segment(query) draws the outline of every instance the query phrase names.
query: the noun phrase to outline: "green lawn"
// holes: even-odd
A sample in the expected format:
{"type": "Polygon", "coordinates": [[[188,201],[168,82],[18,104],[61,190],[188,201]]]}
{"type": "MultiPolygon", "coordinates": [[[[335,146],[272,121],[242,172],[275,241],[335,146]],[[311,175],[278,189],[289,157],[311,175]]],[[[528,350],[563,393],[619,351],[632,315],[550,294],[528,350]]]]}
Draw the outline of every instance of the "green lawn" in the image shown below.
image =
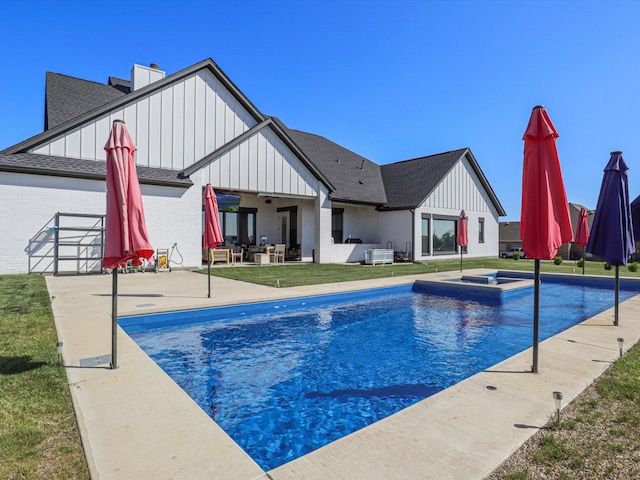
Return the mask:
{"type": "MultiPolygon", "coordinates": [[[[334,264],[293,264],[260,266],[216,267],[211,269],[211,274],[216,276],[270,286],[290,287],[295,286],[358,280],[448,271],[460,271],[460,259],[419,264],[413,263],[384,265],[334,264]]],[[[484,268],[508,270],[534,271],[534,261],[491,258],[463,260],[463,269],[484,268]]],[[[541,264],[541,272],[572,273],[582,274],[582,267],[577,267],[576,262],[566,261],[559,265],[544,260],[541,264]]],[[[614,269],[605,270],[601,262],[587,262],[585,271],[587,275],[614,275],[614,269]]],[[[631,272],[625,267],[620,267],[620,276],[640,278],[640,272],[631,272]]],[[[207,268],[197,271],[206,274],[207,268]]]]}
{"type": "Polygon", "coordinates": [[[635,479],[640,477],[640,378],[640,345],[636,344],[620,359],[568,406],[562,411],[560,426],[554,417],[495,471],[487,480],[578,479],[635,479]]]}
{"type": "Polygon", "coordinates": [[[19,276],[0,276],[0,479],[89,479],[89,473],[81,444],[71,400],[65,369],[58,365],[56,342],[57,336],[44,277],[23,275],[19,276]]]}
{"type": "MultiPolygon", "coordinates": [[[[58,365],[56,347],[57,337],[44,277],[23,275],[0,276],[0,479],[89,479],[89,474],[74,415],[65,369],[58,365]]],[[[417,274],[423,273],[460,270],[459,259],[425,264],[400,264],[371,266],[309,264],[212,268],[213,275],[266,285],[283,287],[417,274]]],[[[603,396],[631,397],[628,401],[637,403],[637,380],[640,376],[640,360],[617,363],[615,373],[623,379],[612,381],[608,376],[602,380],[603,396]]],[[[492,259],[466,260],[462,262],[465,269],[478,268],[504,269],[533,271],[533,260],[492,259]]],[[[581,269],[571,262],[555,265],[550,262],[542,262],[542,272],[580,273],[581,269]]],[[[600,263],[588,263],[587,274],[613,275],[613,270],[606,271],[600,263]]],[[[634,445],[640,445],[640,431],[637,427],[639,420],[634,416],[631,422],[634,428],[629,431],[634,445]]],[[[587,450],[581,453],[584,457],[603,455],[599,450],[587,450]]],[[[621,268],[621,276],[639,277],[640,273],[629,272],[627,268],[621,268]]],[[[637,346],[629,352],[629,360],[640,357],[637,346]]],[[[617,456],[638,451],[630,448],[625,452],[615,452],[617,456]]],[[[597,405],[604,410],[608,400],[604,399],[597,405]]],[[[581,428],[580,423],[574,422],[572,428],[581,428]]],[[[614,433],[615,425],[607,427],[614,433]]]]}

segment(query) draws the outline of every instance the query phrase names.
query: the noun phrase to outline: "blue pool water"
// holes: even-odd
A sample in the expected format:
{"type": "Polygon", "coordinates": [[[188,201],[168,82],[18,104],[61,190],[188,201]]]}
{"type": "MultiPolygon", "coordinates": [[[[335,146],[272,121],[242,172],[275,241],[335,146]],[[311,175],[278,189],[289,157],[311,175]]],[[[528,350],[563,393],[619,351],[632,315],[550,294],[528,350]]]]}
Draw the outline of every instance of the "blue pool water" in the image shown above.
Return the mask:
{"type": "MultiPolygon", "coordinates": [[[[435,296],[426,285],[420,293],[409,285],[363,292],[169,314],[124,318],[119,322],[138,344],[265,470],[274,468],[392,414],[530,347],[532,342],[533,289],[529,288],[503,296],[499,301],[468,298],[463,294],[439,291],[435,296]]],[[[543,281],[541,288],[540,340],[546,339],[614,305],[612,287],[570,285],[543,281]]],[[[638,293],[637,289],[620,291],[620,302],[638,293]]]]}

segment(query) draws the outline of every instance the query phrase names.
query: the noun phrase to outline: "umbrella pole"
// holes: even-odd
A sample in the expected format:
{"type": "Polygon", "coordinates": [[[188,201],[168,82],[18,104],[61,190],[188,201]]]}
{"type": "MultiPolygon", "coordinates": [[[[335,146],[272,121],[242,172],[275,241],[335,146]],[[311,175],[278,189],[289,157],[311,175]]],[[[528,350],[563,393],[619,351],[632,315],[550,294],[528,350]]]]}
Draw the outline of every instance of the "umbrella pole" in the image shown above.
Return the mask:
{"type": "Polygon", "coordinates": [[[111,369],[117,369],[117,301],[118,281],[117,283],[118,266],[116,265],[112,272],[112,342],[111,365],[111,369]]]}
{"type": "Polygon", "coordinates": [[[616,265],[615,270],[615,297],[614,320],[614,325],[618,327],[619,319],[619,267],[620,266],[616,265]]]}
{"type": "Polygon", "coordinates": [[[586,246],[583,246],[583,276],[585,275],[585,271],[586,257],[586,246]]]}
{"type": "Polygon", "coordinates": [[[533,358],[532,373],[538,373],[538,362],[539,316],[539,307],[540,285],[540,260],[536,258],[535,261],[534,286],[534,315],[533,338],[533,358]]]}
{"type": "Polygon", "coordinates": [[[211,277],[210,273],[211,261],[211,253],[210,248],[207,249],[208,255],[208,295],[209,299],[211,295],[211,277]]]}
{"type": "Polygon", "coordinates": [[[463,258],[462,247],[459,249],[461,250],[460,261],[460,272],[462,272],[463,266],[463,258]]]}

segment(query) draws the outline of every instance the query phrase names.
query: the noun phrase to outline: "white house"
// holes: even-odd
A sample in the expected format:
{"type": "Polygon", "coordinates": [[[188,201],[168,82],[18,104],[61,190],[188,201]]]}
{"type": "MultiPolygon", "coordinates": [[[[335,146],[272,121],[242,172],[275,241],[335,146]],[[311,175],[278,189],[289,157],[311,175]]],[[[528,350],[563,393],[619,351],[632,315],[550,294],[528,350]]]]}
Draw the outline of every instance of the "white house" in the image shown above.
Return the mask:
{"type": "Polygon", "coordinates": [[[167,77],[157,66],[133,66],[130,81],[111,77],[106,85],[47,72],[44,132],[0,152],[0,192],[2,228],[0,232],[0,273],[55,273],[100,271],[105,204],[105,145],[113,120],[124,120],[138,148],[136,157],[149,235],[154,248],[170,248],[174,266],[199,267],[202,263],[202,195],[205,184],[211,183],[219,197],[224,234],[228,242],[251,244],[265,238],[268,243],[283,243],[302,260],[324,263],[364,260],[365,250],[375,247],[390,248],[414,261],[453,258],[459,254],[455,239],[459,212],[464,209],[468,217],[468,257],[485,257],[498,255],[498,218],[506,214],[469,148],[380,166],[320,136],[289,129],[279,119],[262,114],[210,58],[167,77]]]}

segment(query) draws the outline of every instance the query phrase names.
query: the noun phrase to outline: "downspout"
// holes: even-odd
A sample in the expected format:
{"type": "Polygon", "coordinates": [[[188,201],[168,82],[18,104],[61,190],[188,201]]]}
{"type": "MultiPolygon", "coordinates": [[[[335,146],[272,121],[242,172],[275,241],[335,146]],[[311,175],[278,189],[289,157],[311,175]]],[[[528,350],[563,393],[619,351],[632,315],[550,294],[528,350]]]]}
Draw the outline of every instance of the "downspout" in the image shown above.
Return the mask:
{"type": "Polygon", "coordinates": [[[412,232],[411,239],[412,237],[411,252],[411,261],[415,263],[415,246],[414,248],[415,242],[415,209],[411,208],[413,209],[410,209],[411,218],[412,232]]]}

